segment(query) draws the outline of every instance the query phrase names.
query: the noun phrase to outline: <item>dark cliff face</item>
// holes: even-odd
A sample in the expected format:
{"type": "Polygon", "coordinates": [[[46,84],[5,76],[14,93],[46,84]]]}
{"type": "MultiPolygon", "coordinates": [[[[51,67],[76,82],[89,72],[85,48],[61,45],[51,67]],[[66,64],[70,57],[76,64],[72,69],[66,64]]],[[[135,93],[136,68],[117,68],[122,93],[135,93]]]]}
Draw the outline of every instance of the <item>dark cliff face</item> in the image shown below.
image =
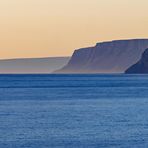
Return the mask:
{"type": "Polygon", "coordinates": [[[98,43],[96,46],[92,47],[75,50],[74,54],[73,54],[71,59],[67,65],[61,69],[55,72],[56,73],[124,73],[125,70],[129,67],[135,63],[140,59],[141,55],[146,48],[148,48],[148,39],[134,39],[132,40],[119,40],[115,41],[98,43]]]}
{"type": "Polygon", "coordinates": [[[142,55],[141,59],[140,59],[138,63],[137,61],[137,63],[133,65],[124,72],[127,74],[148,74],[148,49],[146,49],[142,55]]]}

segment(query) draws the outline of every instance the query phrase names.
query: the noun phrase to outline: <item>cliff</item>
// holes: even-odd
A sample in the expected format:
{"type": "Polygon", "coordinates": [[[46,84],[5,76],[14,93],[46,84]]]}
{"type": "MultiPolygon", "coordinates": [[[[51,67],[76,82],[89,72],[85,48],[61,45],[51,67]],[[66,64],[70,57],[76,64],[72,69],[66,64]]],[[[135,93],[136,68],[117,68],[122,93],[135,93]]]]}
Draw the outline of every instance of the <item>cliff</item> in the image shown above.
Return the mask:
{"type": "Polygon", "coordinates": [[[148,49],[146,49],[142,55],[141,59],[135,64],[133,65],[124,72],[127,74],[148,74],[148,49]]]}
{"type": "Polygon", "coordinates": [[[124,73],[125,70],[129,67],[135,63],[140,59],[141,55],[148,46],[148,39],[135,39],[131,40],[118,40],[109,42],[105,42],[97,43],[96,46],[92,47],[75,50],[69,62],[66,66],[61,69],[57,71],[54,72],[57,73],[124,73]]]}

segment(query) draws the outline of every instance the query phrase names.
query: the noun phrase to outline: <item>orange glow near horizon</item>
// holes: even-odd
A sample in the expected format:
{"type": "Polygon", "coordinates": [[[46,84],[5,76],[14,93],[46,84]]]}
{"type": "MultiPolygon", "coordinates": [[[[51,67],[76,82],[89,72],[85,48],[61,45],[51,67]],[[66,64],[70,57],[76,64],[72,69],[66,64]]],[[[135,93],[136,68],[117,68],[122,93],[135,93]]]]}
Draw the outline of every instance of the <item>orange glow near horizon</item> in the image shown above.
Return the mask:
{"type": "Polygon", "coordinates": [[[148,0],[4,0],[6,1],[0,0],[0,58],[3,59],[13,58],[38,57],[67,56],[71,55],[75,49],[83,47],[92,46],[101,41],[120,39],[143,38],[148,38],[148,10],[147,12],[148,0]]]}

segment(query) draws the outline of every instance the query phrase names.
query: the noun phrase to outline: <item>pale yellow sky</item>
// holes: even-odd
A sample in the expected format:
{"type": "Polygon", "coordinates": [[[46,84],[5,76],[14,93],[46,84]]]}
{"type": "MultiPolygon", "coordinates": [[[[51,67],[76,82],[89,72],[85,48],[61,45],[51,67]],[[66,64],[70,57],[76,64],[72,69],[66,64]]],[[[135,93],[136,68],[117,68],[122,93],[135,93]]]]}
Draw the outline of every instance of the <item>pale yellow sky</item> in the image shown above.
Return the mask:
{"type": "Polygon", "coordinates": [[[0,59],[9,58],[34,57],[63,56],[71,55],[74,49],[95,45],[95,43],[100,41],[120,39],[137,38],[148,38],[148,13],[147,9],[148,5],[148,0],[0,0],[0,59]]]}

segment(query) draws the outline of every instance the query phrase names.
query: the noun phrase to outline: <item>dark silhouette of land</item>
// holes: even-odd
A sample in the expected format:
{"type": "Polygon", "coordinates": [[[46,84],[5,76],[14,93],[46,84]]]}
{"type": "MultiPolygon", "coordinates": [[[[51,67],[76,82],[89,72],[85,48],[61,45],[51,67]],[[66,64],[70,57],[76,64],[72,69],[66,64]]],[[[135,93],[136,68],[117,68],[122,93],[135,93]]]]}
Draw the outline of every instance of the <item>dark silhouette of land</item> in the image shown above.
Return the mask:
{"type": "Polygon", "coordinates": [[[135,64],[133,65],[124,72],[127,74],[148,74],[148,49],[146,49],[142,55],[141,59],[135,64]]]}

